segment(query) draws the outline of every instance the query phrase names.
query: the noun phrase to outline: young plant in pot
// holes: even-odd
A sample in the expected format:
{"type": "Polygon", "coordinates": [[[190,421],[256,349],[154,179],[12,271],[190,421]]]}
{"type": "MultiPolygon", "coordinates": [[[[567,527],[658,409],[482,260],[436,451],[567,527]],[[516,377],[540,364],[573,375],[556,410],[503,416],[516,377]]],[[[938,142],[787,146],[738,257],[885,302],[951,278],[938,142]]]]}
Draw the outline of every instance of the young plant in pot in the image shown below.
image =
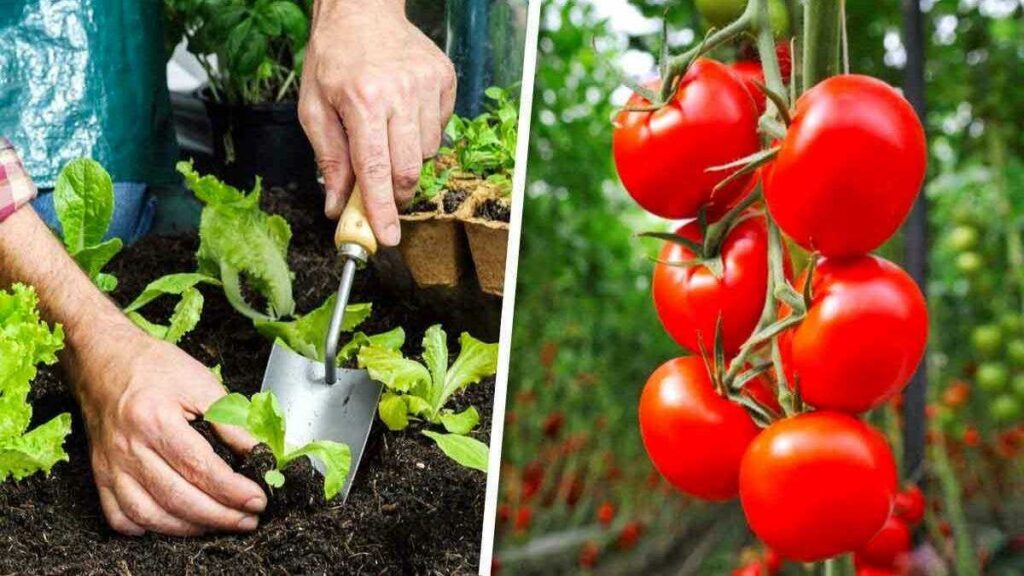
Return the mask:
{"type": "Polygon", "coordinates": [[[418,286],[456,286],[469,262],[463,228],[470,235],[468,244],[482,289],[488,293],[501,295],[510,207],[511,180],[514,167],[518,114],[517,106],[505,90],[492,86],[485,93],[492,101],[489,110],[472,119],[453,116],[446,128],[446,136],[451,145],[441,148],[438,157],[424,164],[417,195],[402,217],[403,239],[400,249],[405,264],[418,286]]]}
{"type": "Polygon", "coordinates": [[[312,0],[164,0],[169,47],[185,37],[188,51],[196,57],[209,76],[209,83],[196,94],[206,106],[212,128],[215,159],[223,168],[222,178],[237,187],[252,188],[258,172],[266,185],[312,190],[316,188],[316,168],[312,149],[299,123],[297,111],[298,84],[308,39],[312,0]]]}

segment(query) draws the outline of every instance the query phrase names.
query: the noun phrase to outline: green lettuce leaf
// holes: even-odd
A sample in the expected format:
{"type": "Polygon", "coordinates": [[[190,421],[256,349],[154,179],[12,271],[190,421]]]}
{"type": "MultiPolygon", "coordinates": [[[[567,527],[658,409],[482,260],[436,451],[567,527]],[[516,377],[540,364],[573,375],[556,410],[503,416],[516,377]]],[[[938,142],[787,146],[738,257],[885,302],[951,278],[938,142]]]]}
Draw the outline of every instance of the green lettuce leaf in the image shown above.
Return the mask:
{"type": "Polygon", "coordinates": [[[420,385],[429,384],[430,374],[425,366],[415,361],[404,358],[400,351],[370,346],[361,349],[358,354],[358,367],[367,369],[371,378],[381,383],[390,390],[397,392],[408,392],[415,387],[420,385]]]}
{"type": "Polygon", "coordinates": [[[409,410],[406,400],[409,396],[397,394],[390,392],[385,392],[382,397],[379,403],[378,410],[380,418],[389,429],[393,431],[403,430],[408,426],[409,422],[408,416],[409,410]]]}
{"type": "Polygon", "coordinates": [[[432,439],[447,456],[462,466],[487,473],[489,452],[488,446],[478,440],[460,434],[443,434],[427,430],[422,433],[432,439]]]}
{"type": "Polygon", "coordinates": [[[176,344],[181,338],[195,328],[199,321],[203,307],[204,298],[195,286],[201,283],[220,285],[220,281],[212,277],[196,273],[180,273],[161,277],[147,285],[139,296],[124,309],[129,318],[138,326],[154,337],[176,344]],[[143,317],[137,310],[163,295],[179,295],[180,299],[169,319],[168,326],[152,323],[143,317]]]}
{"type": "Polygon", "coordinates": [[[398,350],[404,345],[405,337],[404,328],[398,327],[389,331],[372,335],[368,335],[363,332],[355,332],[347,343],[339,350],[338,357],[338,364],[344,364],[348,362],[357,355],[360,349],[369,346],[374,346],[391,350],[398,350]]]}
{"type": "Polygon", "coordinates": [[[480,417],[478,412],[475,407],[471,406],[459,414],[449,410],[443,410],[439,417],[442,424],[447,431],[454,434],[467,434],[479,423],[480,417]]]}
{"type": "MultiPolygon", "coordinates": [[[[332,294],[321,306],[307,314],[290,321],[254,320],[255,326],[260,333],[271,340],[280,339],[291,349],[308,358],[323,362],[325,353],[325,338],[337,296],[332,294]]],[[[371,303],[348,304],[343,318],[342,331],[350,332],[368,318],[372,310],[371,303]]]]}
{"type": "Polygon", "coordinates": [[[251,193],[245,194],[211,176],[201,176],[194,171],[191,162],[180,162],[177,169],[184,175],[186,184],[205,205],[200,220],[200,245],[197,255],[200,273],[216,275],[222,280],[229,300],[240,312],[254,319],[275,319],[292,315],[295,305],[292,293],[291,276],[286,260],[291,234],[289,226],[281,217],[268,215],[259,208],[260,191],[259,180],[251,193]],[[266,300],[267,308],[266,313],[259,312],[245,300],[241,286],[243,279],[266,300]]]}
{"type": "Polygon", "coordinates": [[[444,385],[444,390],[440,406],[442,406],[453,393],[496,373],[497,367],[498,343],[489,344],[481,341],[464,332],[460,337],[460,354],[447,373],[444,385]]]}
{"type": "Polygon", "coordinates": [[[261,392],[253,395],[250,401],[250,408],[245,428],[259,441],[268,445],[281,466],[286,454],[285,439],[285,424],[284,415],[276,396],[269,392],[261,392]]]}
{"type": "Polygon", "coordinates": [[[426,331],[423,340],[423,359],[429,369],[431,377],[429,389],[425,399],[437,410],[443,405],[443,396],[448,367],[448,359],[447,336],[440,325],[432,325],[426,331]]]}
{"type": "Polygon", "coordinates": [[[216,423],[242,427],[244,428],[248,426],[248,421],[251,404],[248,398],[239,393],[231,393],[222,397],[209,406],[204,415],[204,419],[212,423],[216,423]]]}
{"type": "Polygon", "coordinates": [[[70,415],[65,413],[32,430],[28,430],[32,417],[32,408],[28,401],[31,381],[36,377],[38,364],[54,364],[57,360],[56,353],[63,347],[63,331],[60,325],[49,328],[40,318],[37,306],[38,302],[34,289],[21,284],[14,284],[9,291],[0,290],[0,482],[12,476],[18,480],[39,471],[48,473],[56,462],[68,459],[63,447],[63,440],[70,431],[70,415]]]}
{"type": "Polygon", "coordinates": [[[113,184],[110,176],[99,163],[91,159],[84,158],[70,161],[60,172],[54,190],[54,207],[63,232],[64,242],[69,251],[73,254],[100,243],[107,232],[113,213],[114,203],[113,184]]]}
{"type": "Polygon", "coordinates": [[[324,490],[326,499],[331,500],[340,492],[348,475],[351,464],[351,452],[349,446],[340,443],[324,440],[311,442],[291,452],[288,456],[289,461],[302,456],[308,456],[318,460],[324,465],[324,490]]]}
{"type": "Polygon", "coordinates": [[[69,162],[60,172],[54,190],[54,207],[61,225],[64,243],[69,253],[88,276],[102,291],[112,291],[118,282],[114,276],[101,273],[102,268],[124,247],[122,241],[118,238],[102,241],[109,227],[114,207],[113,183],[109,174],[94,160],[84,158],[69,162]]]}

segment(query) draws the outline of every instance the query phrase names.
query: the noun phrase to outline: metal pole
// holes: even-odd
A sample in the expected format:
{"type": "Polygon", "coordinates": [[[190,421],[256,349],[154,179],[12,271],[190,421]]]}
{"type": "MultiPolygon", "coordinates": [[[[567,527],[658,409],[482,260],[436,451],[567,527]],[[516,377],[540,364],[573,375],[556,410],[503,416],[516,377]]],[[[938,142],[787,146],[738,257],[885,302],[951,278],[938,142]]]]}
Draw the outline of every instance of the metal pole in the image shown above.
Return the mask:
{"type": "Polygon", "coordinates": [[[492,73],[488,60],[490,52],[489,43],[489,19],[492,0],[449,0],[447,4],[447,52],[455,67],[458,78],[456,105],[456,114],[467,117],[476,117],[483,109],[484,91],[490,85],[492,73]]]}
{"type": "MultiPolygon", "coordinates": [[[[904,476],[909,480],[920,484],[923,479],[926,434],[925,411],[927,379],[927,352],[926,358],[917,369],[903,395],[903,412],[904,476]]],[[[914,107],[922,121],[926,118],[925,85],[925,38],[923,18],[918,0],[903,0],[903,40],[907,54],[904,82],[904,95],[914,107]]],[[[928,268],[927,209],[927,199],[922,192],[913,208],[905,226],[905,261],[907,270],[924,292],[926,285],[928,268]]]]}

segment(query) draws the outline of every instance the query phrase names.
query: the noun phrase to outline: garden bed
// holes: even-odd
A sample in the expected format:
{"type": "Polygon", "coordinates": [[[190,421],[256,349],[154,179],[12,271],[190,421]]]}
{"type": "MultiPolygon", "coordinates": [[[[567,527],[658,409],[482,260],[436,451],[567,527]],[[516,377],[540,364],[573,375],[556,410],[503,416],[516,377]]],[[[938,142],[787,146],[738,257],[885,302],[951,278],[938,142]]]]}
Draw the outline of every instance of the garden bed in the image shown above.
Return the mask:
{"type": "MultiPolygon", "coordinates": [[[[0,574],[170,574],[477,573],[486,475],[460,466],[445,456],[415,425],[402,432],[389,432],[377,421],[347,503],[331,503],[322,509],[285,511],[281,515],[263,518],[256,532],[244,535],[218,535],[184,539],[149,535],[139,538],[120,537],[106,526],[91,475],[86,438],[81,418],[58,369],[43,368],[33,386],[34,422],[42,422],[65,410],[74,413],[74,430],[65,445],[71,462],[57,464],[50,479],[39,475],[0,486],[0,574]]],[[[249,395],[259,389],[271,344],[256,332],[249,320],[233,311],[220,290],[203,289],[206,305],[199,325],[179,345],[207,365],[221,364],[227,387],[249,395]]],[[[333,224],[323,217],[318,196],[270,190],[263,197],[263,208],[286,217],[294,233],[288,262],[295,273],[295,299],[300,312],[316,308],[336,289],[339,270],[332,241],[333,224]]],[[[494,310],[480,316],[495,325],[482,327],[463,311],[427,298],[401,298],[384,290],[371,265],[357,276],[352,302],[373,302],[373,316],[360,328],[374,333],[401,325],[407,331],[405,354],[418,355],[424,331],[432,324],[443,323],[453,349],[462,330],[483,338],[493,338],[498,332],[494,310]]],[[[193,236],[148,238],[124,250],[109,269],[121,280],[113,297],[124,306],[148,283],[161,275],[193,268],[198,240],[193,236]]],[[[453,398],[452,407],[460,410],[472,404],[480,411],[481,425],[474,437],[489,442],[494,379],[489,378],[453,398]]],[[[154,314],[170,313],[170,303],[154,302],[154,314]]]]}

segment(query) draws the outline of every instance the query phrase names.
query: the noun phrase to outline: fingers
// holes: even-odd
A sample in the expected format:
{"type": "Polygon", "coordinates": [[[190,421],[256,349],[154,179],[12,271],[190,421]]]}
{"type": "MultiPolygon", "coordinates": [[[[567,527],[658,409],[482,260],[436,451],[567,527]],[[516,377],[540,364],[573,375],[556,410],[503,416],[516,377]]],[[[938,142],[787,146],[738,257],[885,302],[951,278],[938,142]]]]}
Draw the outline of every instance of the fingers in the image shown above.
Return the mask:
{"type": "Polygon", "coordinates": [[[237,455],[243,456],[248,454],[258,442],[245,430],[234,426],[220,425],[214,424],[213,427],[218,437],[237,455]]]}
{"type": "Polygon", "coordinates": [[[140,536],[145,533],[145,529],[129,519],[121,509],[115,496],[111,490],[104,486],[98,486],[101,507],[110,527],[117,532],[129,536],[140,536]]]}
{"type": "MultiPolygon", "coordinates": [[[[353,168],[362,193],[368,220],[379,243],[386,246],[396,246],[401,238],[392,175],[392,161],[388,138],[388,117],[380,101],[376,98],[378,91],[365,86],[358,101],[348,102],[342,112],[348,130],[350,151],[353,168]]],[[[417,133],[415,137],[418,146],[419,137],[417,133]]]]}
{"type": "Polygon", "coordinates": [[[453,64],[447,58],[443,58],[441,65],[440,115],[440,126],[446,126],[454,111],[457,93],[457,76],[453,64]]]}
{"type": "Polygon", "coordinates": [[[435,85],[431,87],[425,87],[421,89],[421,96],[419,104],[419,128],[421,153],[423,158],[431,158],[435,156],[441,144],[441,137],[443,126],[441,119],[440,96],[440,88],[435,85]]]}
{"type": "Polygon", "coordinates": [[[133,478],[127,474],[118,474],[114,479],[113,491],[116,497],[119,508],[130,521],[146,530],[174,536],[195,536],[205,532],[202,527],[172,515],[156,502],[150,494],[133,478]]]}
{"type": "Polygon", "coordinates": [[[422,135],[420,122],[418,116],[418,109],[410,107],[404,107],[396,110],[389,123],[388,130],[388,137],[393,173],[393,186],[395,193],[395,198],[399,205],[404,205],[410,202],[418,184],[423,162],[423,154],[421,146],[422,135]]]}
{"type": "Polygon", "coordinates": [[[159,505],[170,514],[194,525],[225,531],[252,531],[259,525],[257,516],[228,507],[215,500],[184,478],[159,455],[145,448],[139,455],[139,460],[143,486],[159,505]]]}
{"type": "Polygon", "coordinates": [[[325,212],[328,217],[335,219],[339,217],[354,183],[354,174],[351,166],[347,136],[336,112],[314,87],[302,91],[299,106],[299,118],[313,148],[320,171],[324,179],[325,201],[325,212]]]}
{"type": "Polygon", "coordinates": [[[235,473],[225,461],[216,455],[212,448],[199,433],[186,424],[184,420],[171,420],[164,424],[166,432],[156,439],[156,451],[162,459],[188,483],[194,486],[220,504],[233,510],[256,514],[264,510],[267,502],[265,494],[257,484],[242,475],[235,473]]]}

